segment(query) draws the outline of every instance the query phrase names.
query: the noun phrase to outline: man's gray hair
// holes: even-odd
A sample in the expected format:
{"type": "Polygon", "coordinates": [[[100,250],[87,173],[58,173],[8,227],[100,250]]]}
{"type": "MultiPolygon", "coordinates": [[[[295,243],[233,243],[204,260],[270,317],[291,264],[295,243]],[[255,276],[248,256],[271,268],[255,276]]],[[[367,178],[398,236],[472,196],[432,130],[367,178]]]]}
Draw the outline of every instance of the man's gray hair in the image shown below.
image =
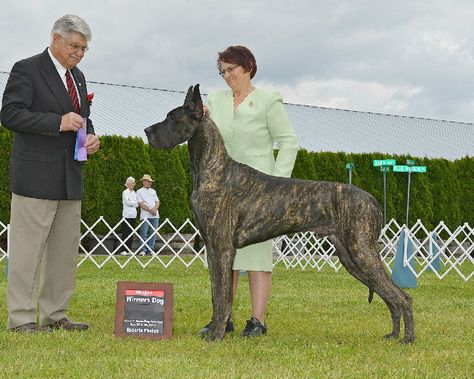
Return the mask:
{"type": "Polygon", "coordinates": [[[54,34],[58,34],[63,37],[68,37],[72,32],[78,33],[84,36],[87,41],[91,41],[92,35],[91,30],[87,22],[78,16],[74,15],[64,15],[55,22],[52,29],[51,34],[52,38],[54,34]]]}

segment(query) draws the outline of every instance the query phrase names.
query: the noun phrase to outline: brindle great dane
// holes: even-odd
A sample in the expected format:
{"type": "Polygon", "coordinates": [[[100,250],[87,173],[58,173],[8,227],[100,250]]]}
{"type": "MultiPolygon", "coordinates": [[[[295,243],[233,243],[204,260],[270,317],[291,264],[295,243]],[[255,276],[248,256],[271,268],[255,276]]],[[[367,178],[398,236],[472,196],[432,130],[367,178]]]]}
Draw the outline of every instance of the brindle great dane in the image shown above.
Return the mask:
{"type": "Polygon", "coordinates": [[[371,195],[355,186],[335,182],[302,180],[277,177],[265,174],[231,159],[227,152],[219,131],[209,116],[204,114],[199,85],[189,88],[184,105],[169,112],[165,120],[145,129],[149,143],[153,148],[169,149],[188,140],[194,191],[191,200],[195,220],[206,246],[212,293],[213,312],[210,339],[223,339],[225,332],[225,325],[231,313],[231,296],[232,266],[236,249],[282,235],[299,232],[312,231],[318,236],[327,236],[336,247],[340,261],[349,273],[369,288],[369,303],[376,292],[389,308],[393,324],[393,331],[384,338],[399,338],[401,316],[404,322],[404,337],[400,342],[407,343],[415,340],[412,302],[411,297],[399,288],[388,275],[379,256],[377,241],[381,230],[382,218],[379,204],[371,195]]]}

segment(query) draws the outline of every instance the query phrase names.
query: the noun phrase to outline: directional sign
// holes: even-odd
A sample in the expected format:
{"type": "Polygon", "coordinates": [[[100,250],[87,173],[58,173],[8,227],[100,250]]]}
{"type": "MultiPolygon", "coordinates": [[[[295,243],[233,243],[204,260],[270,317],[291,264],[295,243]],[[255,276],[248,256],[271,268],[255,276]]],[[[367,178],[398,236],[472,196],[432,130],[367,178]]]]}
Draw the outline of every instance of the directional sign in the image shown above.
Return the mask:
{"type": "Polygon", "coordinates": [[[387,159],[385,160],[373,160],[373,165],[374,167],[379,166],[392,166],[396,165],[396,160],[394,159],[387,159]]]}
{"type": "Polygon", "coordinates": [[[414,166],[410,167],[411,172],[425,173],[427,171],[426,166],[414,166]]]}
{"type": "Polygon", "coordinates": [[[393,171],[396,172],[408,172],[410,168],[409,166],[405,165],[394,165],[393,167],[393,171]]]}
{"type": "Polygon", "coordinates": [[[346,163],[346,169],[351,170],[354,168],[355,164],[352,162],[348,162],[350,163],[346,163]]]}
{"type": "Polygon", "coordinates": [[[426,166],[416,166],[398,165],[394,165],[393,167],[393,171],[396,172],[410,172],[425,173],[426,171],[426,166]]]}

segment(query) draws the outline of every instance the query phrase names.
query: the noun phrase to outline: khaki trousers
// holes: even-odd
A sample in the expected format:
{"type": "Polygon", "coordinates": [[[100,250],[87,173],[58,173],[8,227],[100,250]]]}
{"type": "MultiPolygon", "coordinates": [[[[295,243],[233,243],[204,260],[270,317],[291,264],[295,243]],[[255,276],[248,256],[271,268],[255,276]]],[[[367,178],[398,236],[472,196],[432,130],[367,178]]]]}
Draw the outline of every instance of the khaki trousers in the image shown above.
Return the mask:
{"type": "Polygon", "coordinates": [[[64,317],[74,290],[80,234],[81,206],[81,200],[50,200],[30,198],[12,194],[9,242],[9,264],[7,294],[8,318],[8,329],[27,323],[37,321],[37,305],[39,305],[39,322],[41,326],[53,323],[64,317]]]}

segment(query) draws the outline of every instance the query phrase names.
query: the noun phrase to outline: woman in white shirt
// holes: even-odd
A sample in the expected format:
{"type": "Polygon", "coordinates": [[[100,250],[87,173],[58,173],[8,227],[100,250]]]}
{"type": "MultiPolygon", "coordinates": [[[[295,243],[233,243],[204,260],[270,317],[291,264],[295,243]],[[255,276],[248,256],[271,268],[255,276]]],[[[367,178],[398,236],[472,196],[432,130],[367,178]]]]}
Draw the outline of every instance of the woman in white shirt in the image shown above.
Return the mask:
{"type": "Polygon", "coordinates": [[[125,183],[126,188],[122,194],[122,198],[123,210],[122,215],[125,220],[122,225],[122,240],[125,241],[125,245],[128,249],[121,252],[121,255],[129,255],[132,251],[133,236],[133,232],[135,225],[137,214],[137,209],[138,205],[136,193],[134,190],[135,184],[135,179],[132,177],[128,177],[125,183]]]}

